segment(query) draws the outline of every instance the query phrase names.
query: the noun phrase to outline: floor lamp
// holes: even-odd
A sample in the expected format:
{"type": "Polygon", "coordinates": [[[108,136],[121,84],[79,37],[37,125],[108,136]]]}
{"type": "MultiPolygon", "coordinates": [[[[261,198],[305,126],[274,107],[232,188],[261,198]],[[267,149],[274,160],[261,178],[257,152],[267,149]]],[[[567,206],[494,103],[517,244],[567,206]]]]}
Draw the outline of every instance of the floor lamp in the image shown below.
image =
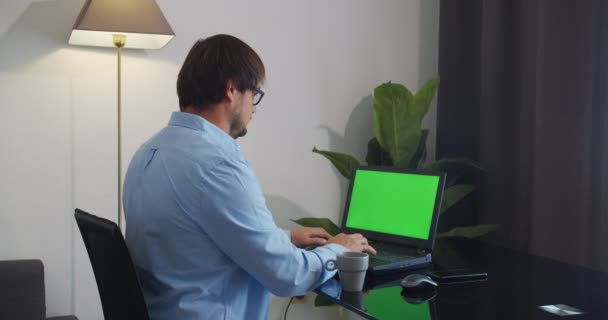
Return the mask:
{"type": "Polygon", "coordinates": [[[157,4],[154,0],[86,0],[84,5],[75,23],[69,39],[69,44],[74,45],[113,47],[117,49],[117,99],[117,128],[118,132],[117,143],[118,158],[117,185],[118,194],[117,201],[117,223],[122,229],[122,192],[121,125],[121,48],[146,49],[159,49],[165,46],[175,35],[157,4]]]}

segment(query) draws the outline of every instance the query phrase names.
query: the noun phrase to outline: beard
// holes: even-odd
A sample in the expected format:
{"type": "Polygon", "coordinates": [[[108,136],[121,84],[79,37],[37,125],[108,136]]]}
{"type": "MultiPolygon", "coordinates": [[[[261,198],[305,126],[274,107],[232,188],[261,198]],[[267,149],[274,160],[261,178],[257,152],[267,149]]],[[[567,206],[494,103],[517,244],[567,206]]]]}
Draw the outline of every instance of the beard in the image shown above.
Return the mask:
{"type": "Polygon", "coordinates": [[[230,135],[235,139],[245,136],[247,132],[246,124],[241,120],[241,116],[240,112],[236,113],[237,112],[233,113],[230,122],[230,135]]]}

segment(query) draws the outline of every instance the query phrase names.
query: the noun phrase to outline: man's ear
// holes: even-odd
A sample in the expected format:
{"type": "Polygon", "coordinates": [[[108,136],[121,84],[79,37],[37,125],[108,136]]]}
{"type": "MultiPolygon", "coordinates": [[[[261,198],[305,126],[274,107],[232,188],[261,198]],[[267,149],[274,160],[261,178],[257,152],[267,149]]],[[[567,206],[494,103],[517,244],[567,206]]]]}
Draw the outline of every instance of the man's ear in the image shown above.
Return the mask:
{"type": "Polygon", "coordinates": [[[227,80],[225,90],[225,97],[230,104],[234,101],[238,92],[238,90],[236,86],[235,85],[234,81],[230,80],[227,80]]]}

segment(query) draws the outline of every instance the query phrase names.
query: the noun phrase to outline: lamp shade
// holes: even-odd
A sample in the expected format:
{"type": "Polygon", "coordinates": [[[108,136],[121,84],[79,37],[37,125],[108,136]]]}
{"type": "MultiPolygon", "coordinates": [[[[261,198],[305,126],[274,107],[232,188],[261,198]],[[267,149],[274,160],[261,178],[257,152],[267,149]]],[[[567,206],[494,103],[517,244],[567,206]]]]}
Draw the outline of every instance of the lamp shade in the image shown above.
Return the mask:
{"type": "Polygon", "coordinates": [[[154,0],[87,0],[84,5],[75,23],[68,44],[77,45],[111,47],[115,47],[113,40],[114,35],[126,35],[126,42],[123,48],[150,49],[159,49],[165,46],[175,35],[157,4],[154,0]]]}

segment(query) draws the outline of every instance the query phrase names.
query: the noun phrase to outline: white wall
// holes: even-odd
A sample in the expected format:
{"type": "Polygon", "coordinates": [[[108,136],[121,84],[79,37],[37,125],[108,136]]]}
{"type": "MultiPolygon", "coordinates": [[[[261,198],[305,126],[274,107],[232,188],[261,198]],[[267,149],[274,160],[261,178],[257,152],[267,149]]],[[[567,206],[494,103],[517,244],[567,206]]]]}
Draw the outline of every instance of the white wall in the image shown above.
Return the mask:
{"type": "MultiPolygon", "coordinates": [[[[250,44],[262,57],[267,69],[266,95],[250,125],[249,134],[238,141],[256,171],[278,224],[286,227],[293,226],[288,220],[304,216],[324,216],[338,222],[346,186],[345,181],[325,159],[310,152],[313,147],[351,153],[363,161],[367,140],[373,136],[371,122],[371,94],[374,87],[385,81],[399,82],[416,91],[427,78],[437,75],[438,0],[346,0],[180,1],[158,0],[177,37],[161,51],[123,51],[123,169],[139,144],[165,124],[171,112],[178,109],[174,82],[184,57],[196,39],[219,33],[234,34],[250,44]]],[[[84,0],[53,0],[41,1],[3,0],[0,4],[0,146],[0,259],[41,258],[46,266],[47,315],[75,314],[81,319],[102,319],[102,313],[91,268],[72,216],[74,207],[78,207],[109,219],[115,219],[116,97],[115,51],[111,49],[73,47],[66,45],[70,30],[84,0]]],[[[275,299],[271,307],[271,319],[278,318],[284,302],[275,299]]],[[[435,112],[434,107],[426,118],[426,126],[434,130],[435,112]]],[[[429,157],[434,158],[433,130],[429,146],[429,157]]],[[[296,308],[292,318],[307,315],[296,308]]]]}

